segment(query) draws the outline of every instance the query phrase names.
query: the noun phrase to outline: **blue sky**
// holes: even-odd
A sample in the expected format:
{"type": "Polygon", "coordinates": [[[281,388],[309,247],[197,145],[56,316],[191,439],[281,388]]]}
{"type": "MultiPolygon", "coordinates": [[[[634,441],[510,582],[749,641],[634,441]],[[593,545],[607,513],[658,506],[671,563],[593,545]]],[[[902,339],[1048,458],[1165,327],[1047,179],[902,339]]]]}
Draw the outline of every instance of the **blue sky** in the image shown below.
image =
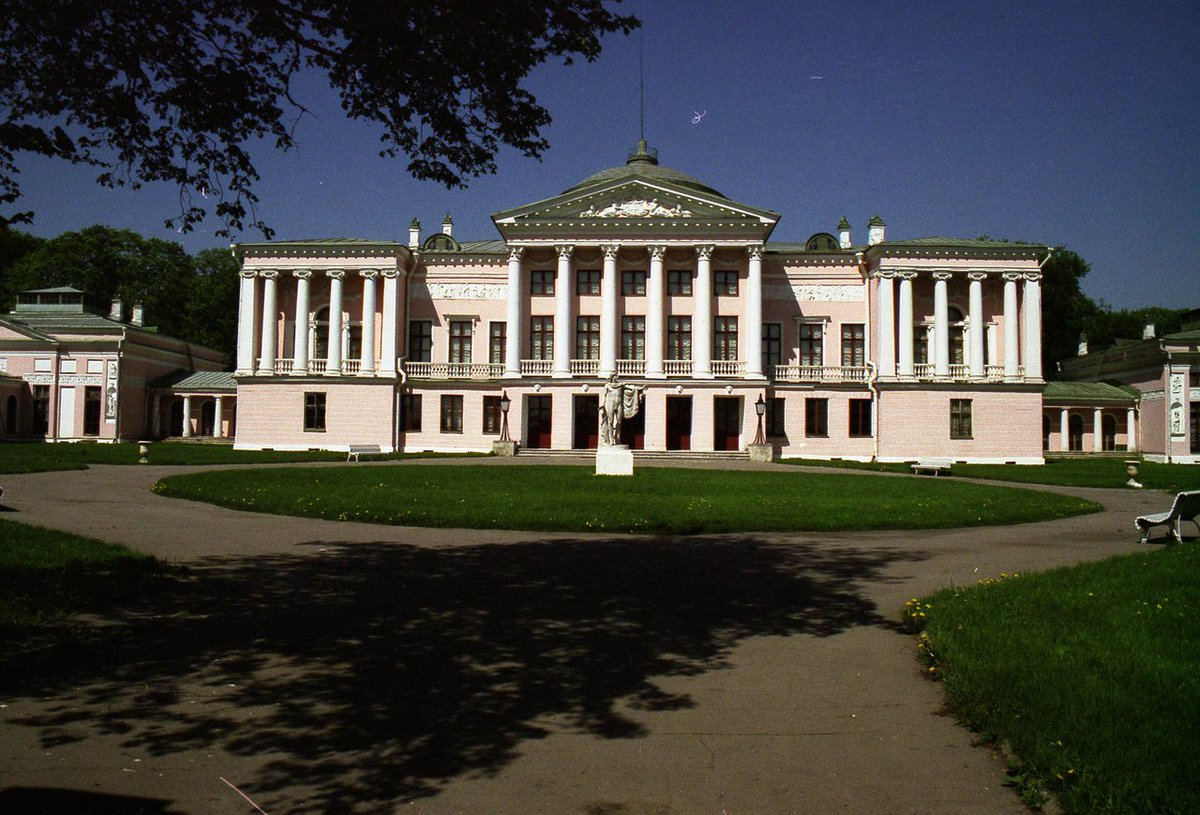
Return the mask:
{"type": "MultiPolygon", "coordinates": [[[[645,49],[645,135],[664,164],[695,175],[733,199],[782,213],[773,240],[802,240],[848,216],[860,241],[872,214],[883,216],[891,238],[986,235],[1069,246],[1093,264],[1084,291],[1117,306],[1200,307],[1195,240],[1200,212],[1200,47],[1200,5],[1194,2],[1006,2],[888,3],[680,2],[633,0],[618,7],[643,19],[644,28],[630,37],[610,36],[597,63],[541,66],[527,84],[555,119],[545,132],[552,145],[540,162],[504,150],[496,173],[453,191],[407,178],[404,161],[379,159],[377,135],[369,125],[344,120],[334,97],[314,75],[301,83],[302,98],[315,112],[298,126],[299,148],[289,155],[259,150],[261,213],[281,239],[338,236],[405,240],[410,218],[419,217],[428,235],[450,211],[459,239],[497,238],[489,214],[556,194],[599,169],[621,163],[638,136],[638,48],[645,49]]],[[[87,169],[30,159],[22,162],[23,206],[38,212],[32,231],[47,236],[101,222],[149,235],[179,240],[191,251],[224,244],[209,227],[182,237],[162,227],[177,205],[173,188],[104,191],[87,169]]]]}

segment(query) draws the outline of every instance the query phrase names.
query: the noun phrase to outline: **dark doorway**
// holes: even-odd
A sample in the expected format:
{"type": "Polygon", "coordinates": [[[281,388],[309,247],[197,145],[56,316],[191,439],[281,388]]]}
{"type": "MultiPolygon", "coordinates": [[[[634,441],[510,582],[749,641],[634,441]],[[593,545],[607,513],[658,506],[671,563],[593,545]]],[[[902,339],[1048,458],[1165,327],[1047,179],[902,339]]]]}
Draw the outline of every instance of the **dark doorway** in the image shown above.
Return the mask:
{"type": "Polygon", "coordinates": [[[1042,449],[1047,452],[1050,448],[1050,440],[1052,424],[1052,421],[1049,415],[1043,413],[1042,422],[1042,449]]]}
{"type": "Polygon", "coordinates": [[[735,451],[740,449],[740,441],[742,418],[741,397],[714,397],[714,450],[721,451],[735,451]]]}
{"type": "Polygon", "coordinates": [[[16,435],[18,431],[18,418],[17,414],[18,406],[18,401],[16,395],[9,395],[6,401],[5,426],[7,435],[16,435]]]}
{"type": "Polygon", "coordinates": [[[1074,452],[1082,452],[1083,448],[1083,417],[1077,414],[1071,414],[1068,419],[1069,443],[1068,450],[1074,452]]]}
{"type": "Polygon", "coordinates": [[[691,450],[692,414],[692,397],[688,396],[666,397],[666,449],[671,450],[691,450]]]}
{"type": "Polygon", "coordinates": [[[574,449],[594,449],[598,448],[599,428],[599,395],[574,395],[573,400],[573,441],[572,445],[574,449]]]}
{"type": "Polygon", "coordinates": [[[552,423],[552,396],[527,396],[527,430],[524,441],[524,447],[531,449],[549,449],[552,443],[551,439],[552,423]]]}
{"type": "Polygon", "coordinates": [[[213,436],[215,425],[215,401],[211,400],[203,403],[201,407],[200,418],[200,425],[198,435],[203,436],[213,436]]]}
{"type": "Polygon", "coordinates": [[[645,446],[645,405],[643,404],[636,415],[622,421],[620,435],[620,443],[634,450],[642,450],[645,446]]]}
{"type": "Polygon", "coordinates": [[[1116,418],[1110,414],[1104,414],[1101,419],[1102,437],[1102,451],[1109,452],[1115,451],[1116,447],[1116,418]]]}
{"type": "Polygon", "coordinates": [[[181,437],[183,434],[183,399],[175,399],[170,406],[169,429],[169,436],[174,437],[181,437]]]}
{"type": "Polygon", "coordinates": [[[102,405],[101,388],[97,386],[86,386],[85,394],[83,436],[98,436],[100,432],[101,409],[102,405]]]}
{"type": "Polygon", "coordinates": [[[1200,405],[1196,404],[1192,404],[1190,408],[1190,452],[1194,454],[1200,453],[1200,405]]]}

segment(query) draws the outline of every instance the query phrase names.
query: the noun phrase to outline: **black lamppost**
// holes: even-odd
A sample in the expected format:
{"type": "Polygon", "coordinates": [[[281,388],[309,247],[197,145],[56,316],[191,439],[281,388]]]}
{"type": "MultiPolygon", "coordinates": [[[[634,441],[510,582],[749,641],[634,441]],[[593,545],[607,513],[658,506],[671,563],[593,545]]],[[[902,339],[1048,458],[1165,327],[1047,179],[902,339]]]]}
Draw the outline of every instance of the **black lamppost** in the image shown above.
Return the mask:
{"type": "Polygon", "coordinates": [[[766,404],[763,396],[761,392],[755,404],[755,409],[757,416],[757,432],[753,444],[756,445],[761,445],[765,444],[764,429],[763,421],[766,409],[766,404]]]}
{"type": "Polygon", "coordinates": [[[501,442],[507,442],[511,441],[509,434],[508,413],[511,405],[511,401],[507,395],[506,391],[502,391],[502,395],[500,401],[500,407],[502,414],[502,429],[500,439],[501,442]]]}

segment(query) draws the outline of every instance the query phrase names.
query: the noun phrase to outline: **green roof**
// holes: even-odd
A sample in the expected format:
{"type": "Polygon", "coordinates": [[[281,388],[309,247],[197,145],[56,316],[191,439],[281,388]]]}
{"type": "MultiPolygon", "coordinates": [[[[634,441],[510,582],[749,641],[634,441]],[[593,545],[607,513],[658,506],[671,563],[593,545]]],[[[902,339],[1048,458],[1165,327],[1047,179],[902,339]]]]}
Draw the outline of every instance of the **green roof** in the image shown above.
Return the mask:
{"type": "Polygon", "coordinates": [[[723,194],[690,175],[658,164],[657,152],[646,145],[645,139],[640,139],[637,149],[629,154],[626,164],[607,168],[596,173],[564,191],[564,193],[579,191],[614,180],[632,178],[667,181],[721,198],[727,198],[723,194]]]}
{"type": "Polygon", "coordinates": [[[1117,403],[1132,406],[1140,395],[1138,390],[1130,386],[1118,386],[1101,382],[1073,382],[1053,381],[1047,383],[1043,392],[1044,402],[1066,402],[1090,404],[1095,403],[1117,403]]]}
{"type": "Polygon", "coordinates": [[[150,387],[180,391],[236,391],[236,384],[233,373],[228,371],[189,371],[185,369],[179,369],[150,383],[150,387]]]}
{"type": "Polygon", "coordinates": [[[504,240],[486,240],[484,241],[478,241],[462,242],[460,245],[462,253],[483,254],[507,254],[509,248],[504,240]]]}
{"type": "Polygon", "coordinates": [[[943,236],[929,236],[925,237],[898,241],[887,240],[878,245],[890,247],[912,246],[917,247],[931,246],[942,247],[985,248],[1017,248],[1040,249],[1042,245],[980,239],[968,239],[943,236]]]}

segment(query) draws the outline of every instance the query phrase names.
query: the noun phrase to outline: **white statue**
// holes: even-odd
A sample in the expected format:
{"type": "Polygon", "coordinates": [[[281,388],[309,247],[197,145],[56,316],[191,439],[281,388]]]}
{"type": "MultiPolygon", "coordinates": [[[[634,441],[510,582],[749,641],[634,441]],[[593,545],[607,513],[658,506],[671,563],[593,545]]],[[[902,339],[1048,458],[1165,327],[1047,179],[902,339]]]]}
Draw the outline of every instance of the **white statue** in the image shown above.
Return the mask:
{"type": "Polygon", "coordinates": [[[614,372],[605,384],[600,406],[600,446],[614,446],[620,444],[620,432],[622,419],[634,417],[638,412],[644,399],[645,387],[632,385],[619,382],[614,372]]]}

